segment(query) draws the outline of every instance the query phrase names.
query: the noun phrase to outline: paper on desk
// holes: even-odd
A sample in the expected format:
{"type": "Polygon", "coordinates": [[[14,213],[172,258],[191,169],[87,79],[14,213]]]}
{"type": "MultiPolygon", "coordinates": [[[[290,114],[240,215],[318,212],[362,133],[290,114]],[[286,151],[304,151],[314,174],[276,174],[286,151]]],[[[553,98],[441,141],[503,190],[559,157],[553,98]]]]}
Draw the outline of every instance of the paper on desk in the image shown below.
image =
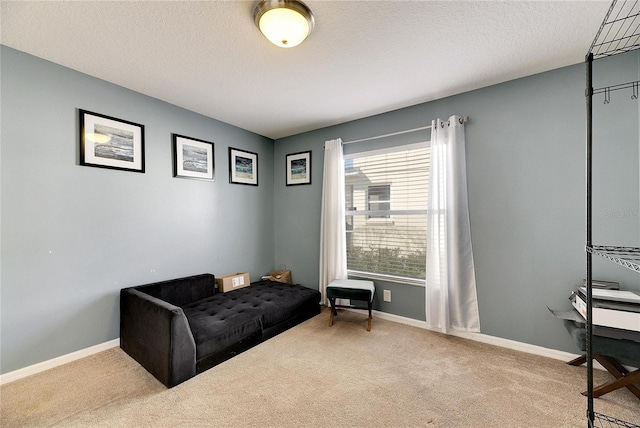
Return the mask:
{"type": "MultiPolygon", "coordinates": [[[[614,290],[592,289],[592,297],[595,299],[608,300],[622,302],[627,303],[640,304],[640,294],[632,291],[614,290]]],[[[585,295],[587,294],[586,287],[580,287],[581,292],[585,295]]]]}
{"type": "Polygon", "coordinates": [[[574,309],[568,310],[556,310],[552,309],[547,306],[548,309],[552,314],[556,318],[568,320],[583,324],[585,323],[585,319],[574,309]]]}

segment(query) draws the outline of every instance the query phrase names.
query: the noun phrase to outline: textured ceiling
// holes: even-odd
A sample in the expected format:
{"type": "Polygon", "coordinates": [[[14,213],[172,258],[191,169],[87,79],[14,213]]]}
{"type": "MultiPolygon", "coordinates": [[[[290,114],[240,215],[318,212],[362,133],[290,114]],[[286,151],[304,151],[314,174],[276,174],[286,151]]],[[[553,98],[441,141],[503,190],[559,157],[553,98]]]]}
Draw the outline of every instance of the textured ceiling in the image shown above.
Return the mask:
{"type": "Polygon", "coordinates": [[[460,93],[583,61],[585,55],[611,2],[605,1],[305,1],[315,14],[316,29],[301,46],[285,50],[269,44],[253,23],[252,12],[257,1],[67,1],[1,1],[1,42],[5,45],[274,139],[460,93]]]}

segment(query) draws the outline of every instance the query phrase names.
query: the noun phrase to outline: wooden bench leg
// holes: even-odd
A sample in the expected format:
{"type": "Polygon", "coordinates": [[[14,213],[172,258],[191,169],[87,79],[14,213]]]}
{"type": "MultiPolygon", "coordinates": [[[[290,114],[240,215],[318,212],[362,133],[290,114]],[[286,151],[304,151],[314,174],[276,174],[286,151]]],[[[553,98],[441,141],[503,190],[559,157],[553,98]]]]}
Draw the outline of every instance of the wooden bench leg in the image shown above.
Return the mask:
{"type": "Polygon", "coordinates": [[[371,331],[372,315],[372,302],[370,299],[368,302],[368,324],[367,331],[369,332],[371,331]]]}
{"type": "Polygon", "coordinates": [[[586,355],[582,355],[582,356],[575,358],[575,359],[568,362],[566,364],[574,366],[580,366],[585,363],[586,363],[586,355]]]}
{"type": "MultiPolygon", "coordinates": [[[[594,357],[615,379],[598,386],[594,388],[593,393],[594,398],[597,398],[607,393],[623,387],[625,387],[637,397],[640,399],[640,389],[632,384],[640,382],[640,369],[630,373],[615,359],[597,354],[594,354],[594,357]]],[[[586,391],[581,394],[587,396],[586,391]]]]}
{"type": "Polygon", "coordinates": [[[334,312],[336,316],[337,314],[337,312],[335,306],[335,298],[331,298],[329,299],[330,303],[330,315],[329,326],[331,327],[333,324],[334,312]]]}
{"type": "Polygon", "coordinates": [[[625,387],[631,391],[636,397],[640,399],[640,390],[633,384],[639,382],[640,382],[640,369],[623,376],[617,379],[613,380],[601,385],[594,389],[593,393],[595,398],[597,398],[607,393],[623,387],[625,387]]]}
{"type": "Polygon", "coordinates": [[[640,369],[630,373],[615,359],[596,354],[595,356],[596,360],[612,374],[616,379],[616,380],[608,382],[594,389],[594,397],[598,397],[623,386],[627,387],[636,397],[640,398],[640,390],[632,384],[640,381],[640,369]]]}

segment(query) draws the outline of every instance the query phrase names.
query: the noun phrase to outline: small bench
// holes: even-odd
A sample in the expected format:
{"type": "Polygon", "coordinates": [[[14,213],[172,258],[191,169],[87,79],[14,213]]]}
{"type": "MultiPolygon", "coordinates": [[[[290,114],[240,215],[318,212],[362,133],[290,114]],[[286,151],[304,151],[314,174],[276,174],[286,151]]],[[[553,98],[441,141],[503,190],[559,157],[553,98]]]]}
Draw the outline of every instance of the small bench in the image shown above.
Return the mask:
{"type": "MultiPolygon", "coordinates": [[[[620,362],[632,364],[637,368],[640,363],[640,342],[624,339],[617,339],[593,335],[592,352],[593,356],[615,379],[593,388],[593,396],[597,398],[609,392],[625,387],[640,400],[640,388],[634,385],[640,382],[640,368],[630,372],[620,362]]],[[[575,341],[579,349],[584,352],[586,348],[586,327],[576,325],[573,321],[565,320],[564,325],[575,341]]],[[[586,362],[586,354],[566,363],[575,366],[580,366],[586,362]]],[[[583,396],[588,394],[584,391],[583,396]]]]}
{"type": "Polygon", "coordinates": [[[336,305],[336,299],[345,299],[361,301],[366,301],[368,306],[368,324],[367,331],[371,331],[372,311],[372,305],[375,289],[373,281],[343,279],[345,280],[333,280],[327,287],[327,296],[330,302],[331,308],[329,326],[333,326],[333,319],[337,314],[336,308],[365,309],[352,306],[342,305],[336,305]]]}

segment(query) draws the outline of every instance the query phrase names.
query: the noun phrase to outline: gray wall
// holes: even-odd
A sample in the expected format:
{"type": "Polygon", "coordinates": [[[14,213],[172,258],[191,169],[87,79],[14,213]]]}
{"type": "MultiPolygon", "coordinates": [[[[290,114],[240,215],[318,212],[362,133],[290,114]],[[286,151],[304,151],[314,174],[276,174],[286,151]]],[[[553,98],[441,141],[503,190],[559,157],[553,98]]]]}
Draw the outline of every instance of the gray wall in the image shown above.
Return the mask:
{"type": "Polygon", "coordinates": [[[119,290],[124,287],[206,272],[219,275],[241,271],[249,272],[254,280],[273,268],[273,140],[237,128],[2,46],[1,55],[1,111],[2,115],[1,204],[1,373],[8,372],[119,337],[119,290]],[[146,125],[146,174],[78,166],[78,112],[80,108],[146,125]],[[172,178],[172,132],[215,142],[216,182],[172,178]],[[259,187],[229,184],[228,175],[228,146],[258,152],[259,187]]]}
{"type": "MultiPolygon", "coordinates": [[[[433,118],[458,114],[472,117],[466,128],[469,195],[482,333],[561,350],[576,351],[561,325],[549,315],[545,306],[568,307],[567,296],[584,275],[584,66],[580,64],[452,97],[278,140],[275,145],[271,140],[2,46],[1,51],[1,194],[0,373],[5,373],[119,337],[118,292],[123,287],[204,272],[218,274],[247,270],[254,280],[272,268],[284,266],[292,270],[294,281],[312,287],[318,287],[319,229],[324,141],[339,137],[346,141],[428,125],[433,118]],[[79,107],[146,125],[146,174],[78,166],[78,111],[79,107]],[[215,142],[216,182],[172,178],[171,166],[171,132],[215,142]],[[228,146],[259,153],[260,187],[228,184],[228,146]],[[285,187],[285,154],[313,150],[312,185],[285,187]]],[[[631,91],[620,91],[607,106],[596,100],[596,180],[595,243],[638,246],[640,241],[638,189],[638,103],[629,99],[631,91]]],[[[424,288],[376,281],[376,288],[392,290],[392,303],[375,301],[375,309],[424,321],[424,288]]],[[[638,57],[632,53],[596,63],[596,87],[638,80],[638,57]]],[[[626,288],[640,289],[636,275],[597,261],[595,277],[621,281],[626,288]]],[[[349,151],[383,147],[393,142],[381,140],[347,146],[349,151]]]]}
{"type": "MultiPolygon", "coordinates": [[[[275,146],[275,171],[283,171],[286,153],[313,150],[313,185],[290,188],[284,187],[284,174],[275,175],[275,263],[283,263],[292,268],[295,278],[303,283],[318,285],[319,231],[324,140],[339,138],[347,141],[429,125],[434,117],[447,118],[452,114],[469,115],[471,120],[466,126],[470,218],[476,269],[481,328],[484,334],[571,352],[576,349],[559,321],[552,318],[546,307],[569,308],[568,295],[584,277],[585,262],[584,249],[585,97],[585,66],[572,66],[380,115],[277,140],[275,146]]],[[[611,244],[639,246],[638,220],[638,105],[630,100],[631,90],[615,94],[609,106],[596,101],[598,151],[596,155],[597,237],[611,244]]],[[[424,321],[424,288],[376,281],[377,295],[374,305],[378,310],[424,321]],[[392,290],[392,303],[381,302],[382,289],[392,290]]],[[[638,80],[637,56],[633,54],[597,62],[597,86],[638,80]]],[[[595,277],[620,281],[626,288],[639,289],[637,275],[617,267],[598,263],[595,277]]],[[[345,151],[373,149],[390,142],[374,141],[346,146],[345,151]]]]}

